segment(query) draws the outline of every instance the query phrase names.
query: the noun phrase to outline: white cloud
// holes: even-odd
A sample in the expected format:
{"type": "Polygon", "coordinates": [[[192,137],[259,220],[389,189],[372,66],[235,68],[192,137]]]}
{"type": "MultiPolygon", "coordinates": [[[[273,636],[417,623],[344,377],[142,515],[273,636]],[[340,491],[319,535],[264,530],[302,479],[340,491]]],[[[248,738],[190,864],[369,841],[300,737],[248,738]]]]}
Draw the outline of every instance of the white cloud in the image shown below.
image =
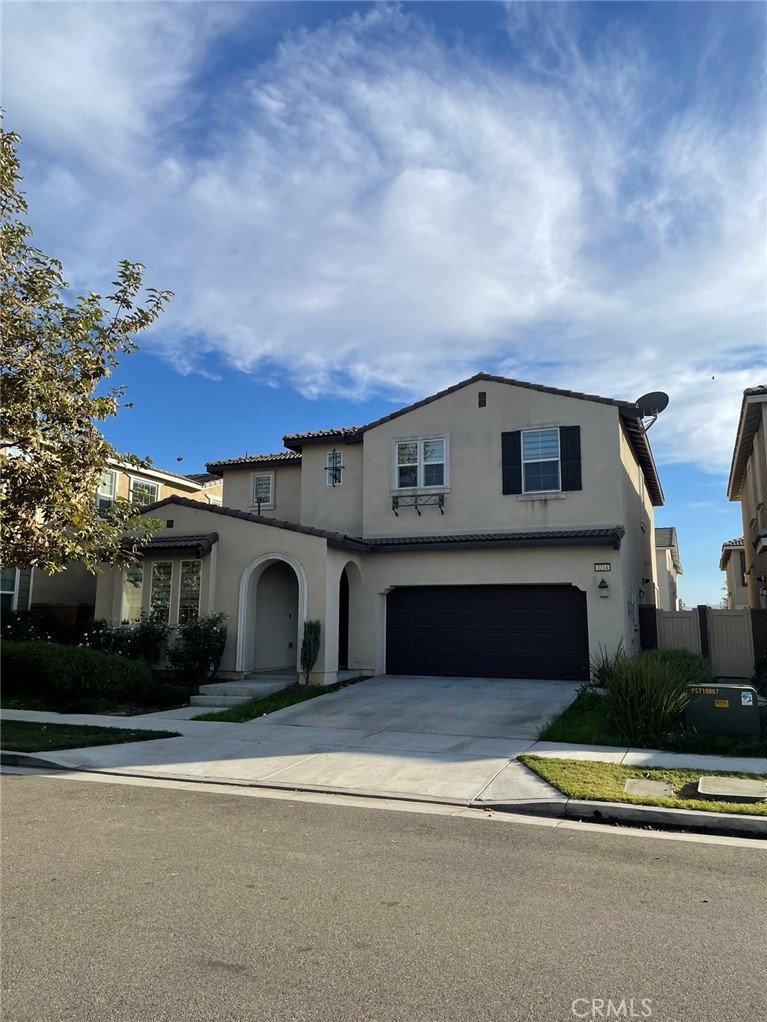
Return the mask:
{"type": "MultiPolygon", "coordinates": [[[[22,5],[10,19],[9,120],[48,152],[50,166],[35,165],[30,190],[34,209],[75,278],[89,283],[124,255],[150,264],[152,282],[178,293],[152,343],[186,373],[213,351],[235,367],[294,385],[307,394],[391,392],[400,397],[421,396],[481,368],[623,398],[662,387],[673,403],[653,430],[659,456],[721,470],[730,454],[740,390],[756,382],[756,361],[765,367],[764,155],[751,122],[717,122],[707,109],[693,105],[664,120],[648,101],[657,91],[652,59],[639,36],[604,37],[588,61],[578,48],[573,24],[554,11],[532,25],[538,45],[527,66],[492,66],[467,49],[446,46],[409,10],[383,7],[285,38],[269,62],[243,67],[223,85],[203,89],[196,78],[209,47],[223,44],[244,11],[227,5],[22,5]]],[[[510,34],[532,30],[516,21],[510,34]]]]}

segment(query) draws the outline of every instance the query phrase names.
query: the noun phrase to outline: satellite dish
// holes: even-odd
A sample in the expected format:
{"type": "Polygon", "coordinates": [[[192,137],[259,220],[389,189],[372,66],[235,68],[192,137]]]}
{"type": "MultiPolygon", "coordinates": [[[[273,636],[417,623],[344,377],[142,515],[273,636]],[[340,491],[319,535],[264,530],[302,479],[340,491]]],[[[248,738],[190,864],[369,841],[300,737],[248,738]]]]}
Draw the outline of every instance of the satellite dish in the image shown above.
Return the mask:
{"type": "Polygon", "coordinates": [[[648,418],[652,418],[649,423],[641,423],[645,432],[652,426],[657,419],[658,415],[668,406],[669,398],[665,392],[651,392],[638,398],[635,403],[639,411],[639,417],[643,419],[648,418]]]}
{"type": "Polygon", "coordinates": [[[641,409],[642,417],[656,416],[666,409],[669,403],[669,398],[667,394],[663,392],[651,392],[641,396],[635,403],[641,409]]]}

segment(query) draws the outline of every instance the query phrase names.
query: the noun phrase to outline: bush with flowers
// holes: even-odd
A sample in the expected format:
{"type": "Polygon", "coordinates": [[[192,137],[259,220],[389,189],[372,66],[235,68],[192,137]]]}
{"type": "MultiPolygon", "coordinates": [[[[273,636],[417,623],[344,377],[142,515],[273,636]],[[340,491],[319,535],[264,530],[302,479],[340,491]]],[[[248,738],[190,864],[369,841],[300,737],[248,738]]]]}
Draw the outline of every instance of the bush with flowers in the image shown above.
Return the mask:
{"type": "Polygon", "coordinates": [[[205,681],[215,677],[221,662],[227,639],[226,614],[217,613],[190,620],[179,625],[177,639],[168,654],[171,665],[181,672],[183,678],[197,682],[205,681]]]}

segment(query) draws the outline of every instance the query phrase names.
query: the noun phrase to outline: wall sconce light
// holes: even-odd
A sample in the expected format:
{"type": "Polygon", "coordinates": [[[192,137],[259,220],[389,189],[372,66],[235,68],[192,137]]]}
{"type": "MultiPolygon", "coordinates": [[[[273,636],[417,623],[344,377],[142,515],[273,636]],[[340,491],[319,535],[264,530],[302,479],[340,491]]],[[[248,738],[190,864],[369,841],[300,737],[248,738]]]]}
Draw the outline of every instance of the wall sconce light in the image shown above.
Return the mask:
{"type": "Polygon", "coordinates": [[[763,583],[767,582],[767,576],[756,576],[756,581],[763,583]]]}
{"type": "Polygon", "coordinates": [[[603,577],[598,585],[599,594],[601,598],[607,598],[609,594],[609,585],[603,577]]]}
{"type": "Polygon", "coordinates": [[[639,599],[642,600],[645,598],[645,590],[641,587],[638,591],[639,599]]]}

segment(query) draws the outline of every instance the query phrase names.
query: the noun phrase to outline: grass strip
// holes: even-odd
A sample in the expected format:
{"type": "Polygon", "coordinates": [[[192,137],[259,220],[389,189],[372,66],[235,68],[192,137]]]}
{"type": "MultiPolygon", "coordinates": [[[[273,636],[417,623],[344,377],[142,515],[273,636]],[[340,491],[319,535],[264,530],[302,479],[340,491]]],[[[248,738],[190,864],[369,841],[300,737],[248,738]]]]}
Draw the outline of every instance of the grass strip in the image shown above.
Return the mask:
{"type": "Polygon", "coordinates": [[[613,802],[669,808],[761,816],[767,816],[767,803],[747,803],[723,802],[700,798],[697,794],[697,784],[700,777],[713,775],[764,780],[766,776],[745,773],[702,770],[631,767],[611,763],[563,759],[530,754],[519,757],[520,761],[544,780],[569,797],[582,800],[613,802]],[[675,797],[664,798],[630,795],[624,791],[625,782],[631,778],[646,779],[665,782],[672,785],[675,797]]]}
{"type": "MultiPolygon", "coordinates": [[[[574,702],[540,732],[539,739],[545,741],[617,747],[636,746],[612,728],[607,718],[603,696],[596,691],[581,691],[574,702]]],[[[763,708],[760,712],[762,736],[678,732],[666,735],[652,747],[664,751],[699,754],[734,756],[767,756],[767,709],[763,708]]]]}
{"type": "Polygon", "coordinates": [[[225,710],[202,714],[192,719],[199,720],[243,723],[316,697],[337,691],[355,682],[341,682],[325,687],[296,685],[259,700],[240,704],[225,710]]]}
{"type": "Polygon", "coordinates": [[[0,745],[4,751],[35,752],[70,749],[178,737],[178,733],[169,731],[139,730],[123,728],[48,723],[29,721],[4,720],[0,728],[0,745]]]}

